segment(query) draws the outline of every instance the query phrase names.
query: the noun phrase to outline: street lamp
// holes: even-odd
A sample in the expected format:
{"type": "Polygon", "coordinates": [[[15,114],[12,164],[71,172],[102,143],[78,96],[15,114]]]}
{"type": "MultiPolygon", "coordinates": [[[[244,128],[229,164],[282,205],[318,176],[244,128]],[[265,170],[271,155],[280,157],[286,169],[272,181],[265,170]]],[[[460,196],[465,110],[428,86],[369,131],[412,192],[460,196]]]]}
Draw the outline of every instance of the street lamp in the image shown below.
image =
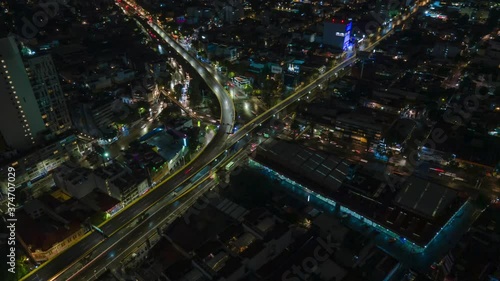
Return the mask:
{"type": "Polygon", "coordinates": [[[142,116],[142,114],[146,112],[144,111],[146,111],[144,107],[140,107],[142,108],[139,108],[139,114],[141,118],[142,116]]]}
{"type": "Polygon", "coordinates": [[[107,160],[108,160],[110,155],[109,152],[104,152],[102,156],[104,157],[102,159],[104,167],[106,166],[107,160]]]}

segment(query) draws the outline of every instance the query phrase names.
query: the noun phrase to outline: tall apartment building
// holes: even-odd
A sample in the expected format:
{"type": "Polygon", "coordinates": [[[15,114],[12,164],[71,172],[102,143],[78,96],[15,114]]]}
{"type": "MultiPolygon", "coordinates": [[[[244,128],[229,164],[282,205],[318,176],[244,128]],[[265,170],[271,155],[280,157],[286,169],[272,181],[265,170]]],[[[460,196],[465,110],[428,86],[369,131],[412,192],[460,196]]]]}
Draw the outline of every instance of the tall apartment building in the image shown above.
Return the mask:
{"type": "Polygon", "coordinates": [[[63,92],[60,84],[57,70],[50,55],[42,55],[26,59],[26,70],[30,79],[33,91],[38,104],[41,115],[46,127],[54,134],[58,135],[71,128],[70,116],[63,92]]]}
{"type": "Polygon", "coordinates": [[[24,151],[29,149],[36,143],[37,135],[43,132],[50,132],[56,136],[71,128],[71,123],[68,110],[54,64],[50,55],[46,55],[27,57],[24,62],[14,37],[0,38],[0,87],[2,91],[0,97],[0,116],[2,121],[0,125],[0,131],[6,147],[24,151]]]}
{"type": "Polygon", "coordinates": [[[14,37],[0,38],[0,117],[2,121],[0,123],[0,132],[7,147],[19,150],[26,150],[32,147],[35,143],[35,136],[45,130],[45,125],[42,118],[35,95],[32,89],[26,70],[16,43],[14,37]]]}

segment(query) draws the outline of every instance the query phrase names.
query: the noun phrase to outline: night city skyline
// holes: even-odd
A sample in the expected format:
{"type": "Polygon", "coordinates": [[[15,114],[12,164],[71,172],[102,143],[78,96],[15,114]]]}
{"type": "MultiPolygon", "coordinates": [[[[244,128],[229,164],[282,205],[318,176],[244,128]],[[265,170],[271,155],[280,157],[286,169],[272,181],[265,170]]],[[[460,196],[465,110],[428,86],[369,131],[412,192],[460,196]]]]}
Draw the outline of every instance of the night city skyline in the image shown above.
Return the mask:
{"type": "Polygon", "coordinates": [[[489,281],[500,280],[500,28],[500,4],[495,1],[366,0],[292,1],[232,0],[9,0],[0,2],[0,202],[1,281],[154,281],[489,281]]]}

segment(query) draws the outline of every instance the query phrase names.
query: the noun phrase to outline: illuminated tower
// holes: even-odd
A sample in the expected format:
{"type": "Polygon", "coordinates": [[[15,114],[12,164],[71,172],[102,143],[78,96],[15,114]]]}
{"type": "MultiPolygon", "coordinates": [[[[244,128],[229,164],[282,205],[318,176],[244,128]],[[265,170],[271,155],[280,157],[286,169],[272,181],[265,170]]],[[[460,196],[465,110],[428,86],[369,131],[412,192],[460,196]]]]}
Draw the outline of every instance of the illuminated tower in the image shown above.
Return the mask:
{"type": "Polygon", "coordinates": [[[324,22],[323,40],[323,44],[331,46],[340,50],[346,51],[350,46],[351,36],[352,22],[348,20],[340,19],[332,19],[332,20],[324,22]]]}

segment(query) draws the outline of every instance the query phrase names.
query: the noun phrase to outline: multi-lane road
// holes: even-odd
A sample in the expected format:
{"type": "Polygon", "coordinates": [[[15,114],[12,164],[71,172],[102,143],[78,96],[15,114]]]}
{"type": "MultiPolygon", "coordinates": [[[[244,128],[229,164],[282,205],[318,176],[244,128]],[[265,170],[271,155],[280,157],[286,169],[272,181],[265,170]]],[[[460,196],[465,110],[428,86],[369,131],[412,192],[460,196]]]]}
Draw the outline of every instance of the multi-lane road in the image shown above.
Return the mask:
{"type": "MultiPolygon", "coordinates": [[[[78,274],[73,274],[71,277],[65,276],[66,279],[59,280],[87,280],[93,276],[98,275],[107,269],[119,265],[119,261],[131,253],[139,244],[144,243],[144,239],[157,227],[162,225],[170,219],[164,214],[175,214],[179,212],[179,205],[173,206],[166,206],[149,219],[143,223],[144,227],[134,228],[131,232],[124,235],[121,234],[117,235],[117,242],[112,243],[109,251],[94,258],[91,263],[85,266],[82,270],[78,270],[78,274]]],[[[340,64],[289,97],[253,120],[230,137],[222,151],[226,150],[243,138],[250,132],[301,98],[307,95],[317,87],[335,76],[335,74],[351,64],[355,61],[355,55],[348,57],[340,64]]],[[[203,191],[203,187],[207,183],[201,183],[202,188],[198,189],[195,194],[203,191]]],[[[189,195],[187,200],[192,200],[192,195],[189,195]]],[[[380,39],[382,41],[385,37],[380,39]]]]}
{"type": "MultiPolygon", "coordinates": [[[[199,155],[198,157],[166,180],[157,185],[155,188],[112,218],[105,223],[101,229],[110,236],[106,240],[102,235],[94,231],[88,234],[68,250],[63,252],[22,279],[32,281],[61,280],[67,280],[66,277],[59,277],[72,266],[76,266],[82,259],[95,253],[105,253],[110,252],[115,243],[123,237],[114,234],[127,225],[147,209],[154,205],[195,174],[213,160],[221,151],[225,150],[225,143],[228,136],[227,132],[234,126],[234,121],[235,111],[233,102],[223,87],[216,79],[212,73],[213,70],[209,71],[200,63],[174,41],[169,38],[161,29],[153,25],[152,27],[192,66],[205,81],[215,94],[220,102],[221,110],[221,123],[229,125],[221,125],[217,133],[212,140],[199,155]]],[[[126,233],[130,233],[129,229],[126,233]]]]}
{"type": "MultiPolygon", "coordinates": [[[[213,68],[208,69],[166,34],[161,28],[150,22],[150,27],[155,31],[194,68],[216,95],[221,105],[221,126],[213,139],[195,160],[191,162],[166,180],[162,182],[154,189],[104,224],[101,228],[110,237],[106,239],[100,234],[95,232],[89,233],[69,250],[62,253],[21,280],[88,280],[101,273],[119,257],[124,245],[132,245],[152,229],[164,221],[167,217],[163,211],[145,220],[144,224],[133,224],[142,213],[152,206],[158,206],[157,203],[167,204],[173,190],[187,181],[192,176],[212,162],[219,155],[257,127],[309,93],[317,87],[332,78],[339,71],[355,62],[356,58],[353,53],[343,61],[311,83],[300,89],[241,128],[228,139],[228,134],[232,129],[234,125],[235,112],[233,103],[230,97],[219,82],[220,78],[213,68]],[[82,264],[90,262],[81,268],[82,264]]],[[[182,200],[177,201],[181,203],[172,204],[166,212],[174,214],[180,205],[184,204],[182,200]]],[[[368,48],[371,49],[390,34],[382,37],[368,48]]],[[[187,200],[192,197],[186,196],[187,200]]]]}
{"type": "MultiPolygon", "coordinates": [[[[165,197],[160,204],[156,204],[154,208],[148,212],[151,215],[146,219],[140,221],[132,222],[129,227],[124,229],[117,235],[118,239],[113,242],[108,242],[111,246],[112,250],[102,253],[98,253],[86,264],[60,276],[57,280],[74,281],[88,281],[110,269],[116,268],[120,268],[122,261],[136,252],[138,247],[143,244],[160,229],[177,218],[181,214],[191,206],[199,197],[216,184],[214,181],[206,181],[210,176],[212,170],[218,170],[225,167],[228,162],[237,157],[245,156],[246,149],[241,149],[223,161],[219,161],[212,169],[205,169],[197,176],[197,180],[190,184],[185,185],[183,189],[177,194],[171,194],[165,197]]],[[[190,217],[186,216],[187,220],[190,217]]],[[[228,154],[223,156],[230,156],[228,154]]]]}
{"type": "MultiPolygon", "coordinates": [[[[347,67],[348,67],[357,61],[356,55],[351,53],[340,63],[304,87],[299,89],[288,97],[251,121],[241,128],[234,134],[230,138],[227,142],[226,146],[231,146],[263,123],[281,112],[286,108],[295,102],[308,95],[318,87],[333,78],[337,77],[337,73],[347,67]]],[[[370,45],[366,50],[370,51],[383,40],[390,36],[393,32],[389,32],[370,45]]]]}
{"type": "Polygon", "coordinates": [[[139,245],[147,241],[149,237],[158,232],[158,227],[165,225],[175,220],[182,210],[189,208],[204,191],[206,187],[214,183],[211,181],[205,181],[205,176],[195,184],[188,184],[180,194],[171,193],[147,212],[151,215],[145,219],[138,218],[131,222],[124,228],[107,240],[102,243],[102,248],[107,248],[108,250],[96,252],[85,261],[81,262],[85,264],[77,264],[70,269],[64,272],[54,280],[74,281],[78,280],[85,281],[91,280],[95,277],[99,276],[108,269],[119,267],[121,261],[129,255],[136,251],[139,245]]]}

